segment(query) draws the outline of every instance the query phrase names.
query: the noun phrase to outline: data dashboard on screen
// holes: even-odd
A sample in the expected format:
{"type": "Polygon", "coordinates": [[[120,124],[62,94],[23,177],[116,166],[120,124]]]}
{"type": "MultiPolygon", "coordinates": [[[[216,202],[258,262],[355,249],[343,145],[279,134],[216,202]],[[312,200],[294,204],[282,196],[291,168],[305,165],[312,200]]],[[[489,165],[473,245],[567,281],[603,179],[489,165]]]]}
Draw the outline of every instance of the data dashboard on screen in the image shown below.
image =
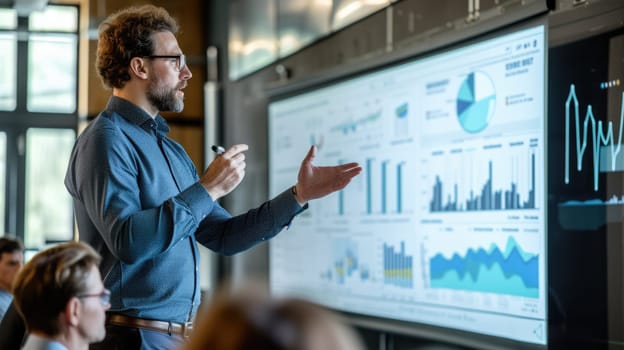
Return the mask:
{"type": "Polygon", "coordinates": [[[273,99],[269,103],[269,189],[274,196],[296,181],[299,166],[310,146],[317,145],[316,166],[358,162],[364,170],[345,189],[310,203],[309,209],[296,217],[290,228],[270,242],[270,287],[272,294],[302,297],[331,308],[357,314],[442,327],[534,344],[547,344],[547,328],[545,154],[545,25],[535,25],[390,66],[273,99]]]}

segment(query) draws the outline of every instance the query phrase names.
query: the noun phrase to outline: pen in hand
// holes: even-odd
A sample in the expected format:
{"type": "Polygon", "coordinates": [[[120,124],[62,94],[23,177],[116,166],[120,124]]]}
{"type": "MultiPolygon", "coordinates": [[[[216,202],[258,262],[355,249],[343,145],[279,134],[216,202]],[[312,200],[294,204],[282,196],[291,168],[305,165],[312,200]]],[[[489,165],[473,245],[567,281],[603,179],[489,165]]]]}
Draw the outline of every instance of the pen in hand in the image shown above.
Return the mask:
{"type": "Polygon", "coordinates": [[[216,145],[212,145],[211,149],[218,155],[220,155],[224,153],[225,151],[225,149],[221,146],[216,145]]]}

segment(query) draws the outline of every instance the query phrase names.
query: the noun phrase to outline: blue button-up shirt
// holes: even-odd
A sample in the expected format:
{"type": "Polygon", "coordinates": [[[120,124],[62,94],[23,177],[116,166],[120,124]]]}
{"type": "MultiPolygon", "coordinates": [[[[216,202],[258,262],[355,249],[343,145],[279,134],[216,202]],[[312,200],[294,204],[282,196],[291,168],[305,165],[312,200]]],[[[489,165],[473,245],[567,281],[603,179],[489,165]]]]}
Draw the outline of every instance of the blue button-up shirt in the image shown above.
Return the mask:
{"type": "Polygon", "coordinates": [[[21,350],[69,350],[66,346],[61,343],[51,339],[43,338],[33,334],[30,334],[21,350]]]}
{"type": "Polygon", "coordinates": [[[101,266],[105,286],[111,290],[111,311],[144,318],[184,322],[193,318],[199,303],[198,242],[215,251],[228,255],[247,249],[259,242],[274,236],[291,222],[294,216],[303,209],[288,190],[277,197],[242,215],[233,217],[213,199],[198,181],[199,176],[191,160],[180,145],[166,136],[169,129],[164,118],[159,115],[153,118],[138,106],[118,97],[111,97],[106,108],[79,136],[72,152],[65,180],[66,187],[73,198],[80,239],[92,245],[103,257],[101,266]]]}

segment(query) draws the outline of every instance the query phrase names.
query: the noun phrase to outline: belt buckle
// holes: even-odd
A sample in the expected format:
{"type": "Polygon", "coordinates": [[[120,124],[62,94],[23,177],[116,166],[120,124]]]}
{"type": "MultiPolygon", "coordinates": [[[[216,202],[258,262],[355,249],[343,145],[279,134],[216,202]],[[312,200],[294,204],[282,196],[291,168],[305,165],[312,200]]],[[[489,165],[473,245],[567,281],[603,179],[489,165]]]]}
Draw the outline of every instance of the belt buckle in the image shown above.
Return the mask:
{"type": "Polygon", "coordinates": [[[182,335],[185,339],[186,338],[190,337],[191,334],[193,329],[193,325],[192,322],[186,322],[182,324],[182,335]]]}

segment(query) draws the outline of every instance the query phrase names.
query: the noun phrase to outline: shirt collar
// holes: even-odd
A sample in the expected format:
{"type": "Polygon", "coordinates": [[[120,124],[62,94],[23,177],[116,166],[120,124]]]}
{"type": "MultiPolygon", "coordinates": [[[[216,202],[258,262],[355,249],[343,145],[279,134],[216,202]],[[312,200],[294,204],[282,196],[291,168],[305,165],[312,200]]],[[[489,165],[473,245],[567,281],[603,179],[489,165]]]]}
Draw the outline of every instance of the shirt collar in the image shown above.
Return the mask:
{"type": "Polygon", "coordinates": [[[166,135],[170,130],[165,119],[158,113],[154,119],[144,110],[138,106],[122,98],[115,96],[111,96],[105,109],[107,111],[117,113],[130,122],[144,128],[152,128],[162,135],[166,135]]]}
{"type": "Polygon", "coordinates": [[[61,343],[54,340],[38,336],[34,334],[30,334],[27,339],[24,348],[33,349],[57,350],[67,350],[67,347],[61,343]]]}

